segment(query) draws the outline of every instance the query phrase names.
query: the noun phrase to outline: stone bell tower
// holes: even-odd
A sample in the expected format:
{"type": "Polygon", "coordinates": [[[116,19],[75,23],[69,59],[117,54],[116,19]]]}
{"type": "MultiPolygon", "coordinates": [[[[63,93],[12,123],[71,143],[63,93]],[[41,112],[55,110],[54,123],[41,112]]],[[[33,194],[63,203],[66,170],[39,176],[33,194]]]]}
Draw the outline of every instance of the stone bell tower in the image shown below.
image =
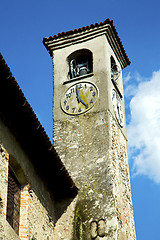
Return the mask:
{"type": "Polygon", "coordinates": [[[72,239],[77,240],[101,239],[112,240],[132,240],[136,239],[135,234],[131,195],[127,150],[127,143],[123,88],[122,75],[122,69],[131,63],[126,54],[112,21],[108,19],[102,23],[80,28],[77,30],[64,32],[49,38],[44,38],[43,42],[53,59],[54,92],[53,103],[53,110],[54,130],[53,134],[55,147],[71,176],[79,189],[78,199],[76,205],[75,210],[72,239]]]}

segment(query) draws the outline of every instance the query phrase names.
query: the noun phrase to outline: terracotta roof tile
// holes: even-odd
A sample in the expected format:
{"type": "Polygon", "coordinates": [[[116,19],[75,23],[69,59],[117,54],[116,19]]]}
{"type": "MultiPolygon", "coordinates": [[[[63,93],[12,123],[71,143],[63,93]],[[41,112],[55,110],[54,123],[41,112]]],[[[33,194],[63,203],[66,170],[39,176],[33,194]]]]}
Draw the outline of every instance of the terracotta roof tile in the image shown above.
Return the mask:
{"type": "Polygon", "coordinates": [[[43,41],[44,44],[48,50],[49,50],[46,44],[48,42],[52,40],[71,35],[75,33],[79,33],[83,31],[85,31],[91,29],[98,28],[96,27],[107,25],[105,24],[110,24],[117,39],[121,49],[124,55],[127,62],[127,65],[131,65],[129,64],[131,63],[126,53],[122,43],[119,37],[115,27],[113,24],[113,20],[110,20],[109,18],[107,19],[103,22],[92,24],[89,26],[84,27],[68,31],[60,33],[56,34],[58,35],[51,36],[47,38],[44,38],[43,41]]]}

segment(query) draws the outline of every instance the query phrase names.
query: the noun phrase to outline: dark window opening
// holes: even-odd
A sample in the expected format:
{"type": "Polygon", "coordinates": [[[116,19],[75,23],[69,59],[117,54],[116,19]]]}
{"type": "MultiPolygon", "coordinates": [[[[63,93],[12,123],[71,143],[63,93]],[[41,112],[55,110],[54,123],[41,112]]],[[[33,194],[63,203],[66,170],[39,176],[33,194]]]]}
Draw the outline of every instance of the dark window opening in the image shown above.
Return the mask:
{"type": "Polygon", "coordinates": [[[111,79],[115,81],[117,80],[120,75],[120,71],[121,72],[118,66],[117,64],[116,66],[116,63],[113,57],[111,55],[111,79]]]}
{"type": "Polygon", "coordinates": [[[111,55],[111,79],[114,79],[114,76],[117,71],[117,66],[113,57],[111,55]]]}
{"type": "Polygon", "coordinates": [[[13,229],[14,229],[17,234],[19,234],[19,226],[20,208],[20,200],[21,190],[21,186],[14,172],[11,167],[9,167],[8,178],[8,186],[7,203],[7,211],[6,218],[9,223],[13,229]]]}
{"type": "Polygon", "coordinates": [[[85,75],[93,72],[93,67],[92,52],[90,50],[86,49],[82,49],[77,51],[76,51],[71,54],[68,58],[69,66],[69,71],[70,79],[85,75]]]}

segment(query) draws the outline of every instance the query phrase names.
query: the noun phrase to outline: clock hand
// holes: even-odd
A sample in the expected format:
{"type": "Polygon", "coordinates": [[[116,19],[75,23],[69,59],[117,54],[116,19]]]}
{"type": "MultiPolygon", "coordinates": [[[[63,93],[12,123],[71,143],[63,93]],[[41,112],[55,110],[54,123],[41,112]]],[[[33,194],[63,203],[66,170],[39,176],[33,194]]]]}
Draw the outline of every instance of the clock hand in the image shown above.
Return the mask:
{"type": "Polygon", "coordinates": [[[120,115],[120,111],[119,102],[117,104],[118,116],[120,115]]]}
{"type": "Polygon", "coordinates": [[[83,101],[79,95],[78,85],[76,85],[76,96],[78,103],[80,102],[87,108],[88,108],[88,104],[87,104],[83,101]]]}
{"type": "Polygon", "coordinates": [[[87,108],[88,108],[88,104],[86,104],[80,97],[80,102],[87,108]]]}
{"type": "Polygon", "coordinates": [[[80,98],[79,94],[78,85],[76,85],[76,96],[78,103],[80,102],[80,98]]]}

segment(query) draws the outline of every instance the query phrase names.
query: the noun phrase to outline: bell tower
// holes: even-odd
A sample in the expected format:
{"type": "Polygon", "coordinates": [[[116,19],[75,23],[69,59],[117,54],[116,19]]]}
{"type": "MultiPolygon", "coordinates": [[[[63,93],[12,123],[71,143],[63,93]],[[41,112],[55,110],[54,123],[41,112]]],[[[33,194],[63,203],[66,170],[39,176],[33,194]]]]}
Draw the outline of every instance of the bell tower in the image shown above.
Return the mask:
{"type": "Polygon", "coordinates": [[[108,19],[102,23],[98,23],[72,31],[64,32],[49,38],[44,38],[43,42],[52,57],[53,61],[54,92],[53,103],[53,118],[54,124],[53,131],[54,147],[60,156],[72,178],[79,189],[78,199],[75,209],[73,232],[71,239],[78,240],[102,239],[107,240],[132,240],[136,239],[132,206],[129,170],[128,166],[127,143],[125,113],[122,74],[122,69],[131,63],[126,54],[112,21],[108,19]]]}

